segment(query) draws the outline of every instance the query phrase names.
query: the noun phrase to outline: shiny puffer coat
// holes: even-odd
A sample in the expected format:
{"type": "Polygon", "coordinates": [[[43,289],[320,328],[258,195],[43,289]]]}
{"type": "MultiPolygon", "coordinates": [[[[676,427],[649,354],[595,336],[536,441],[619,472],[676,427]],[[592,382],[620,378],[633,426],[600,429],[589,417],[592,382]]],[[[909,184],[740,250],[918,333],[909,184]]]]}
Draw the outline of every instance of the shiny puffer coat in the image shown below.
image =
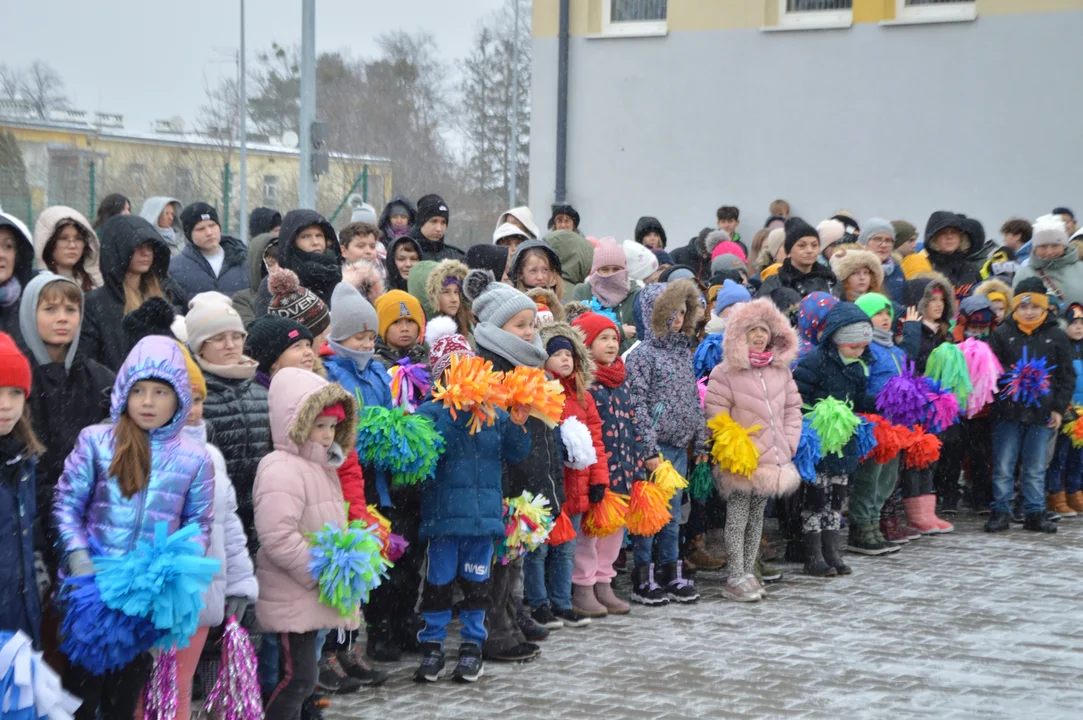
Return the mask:
{"type": "Polygon", "coordinates": [[[162,336],[151,336],[139,341],[119,370],[111,398],[110,422],[87,427],[80,434],[56,488],[53,504],[53,519],[57,529],[58,556],[63,559],[76,550],[85,550],[115,556],[130,551],[140,539],[152,540],[156,523],[165,521],[170,532],[194,522],[200,526],[199,542],[205,552],[210,538],[213,521],[214,467],[207,451],[180,434],[191,407],[191,386],[185,362],[176,341],[162,336]],[[128,498],[124,496],[115,477],[110,476],[109,469],[114,453],[114,427],[126,409],[129,393],[136,382],[147,378],[167,382],[178,395],[178,408],[172,419],[161,427],[150,432],[151,470],[147,487],[128,498]]]}

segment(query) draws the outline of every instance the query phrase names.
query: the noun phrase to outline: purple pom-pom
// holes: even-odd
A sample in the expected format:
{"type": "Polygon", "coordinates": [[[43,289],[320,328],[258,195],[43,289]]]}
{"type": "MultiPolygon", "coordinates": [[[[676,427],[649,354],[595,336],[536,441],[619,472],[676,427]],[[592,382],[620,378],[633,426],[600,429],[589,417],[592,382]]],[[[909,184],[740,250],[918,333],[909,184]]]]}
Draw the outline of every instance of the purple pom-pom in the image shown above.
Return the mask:
{"type": "Polygon", "coordinates": [[[401,558],[410,543],[401,535],[392,533],[389,540],[390,546],[388,552],[388,559],[393,562],[401,558]]]}
{"type": "Polygon", "coordinates": [[[960,411],[958,397],[952,390],[943,388],[934,380],[926,378],[928,389],[927,395],[929,402],[925,418],[922,423],[927,431],[935,433],[940,433],[952,425],[957,421],[960,411]]]}
{"type": "Polygon", "coordinates": [[[245,630],[240,626],[235,617],[231,617],[227,622],[221,641],[222,651],[219,671],[213,688],[207,698],[206,709],[212,716],[225,720],[260,720],[263,714],[256,656],[245,630]]]}
{"type": "Polygon", "coordinates": [[[177,686],[177,667],[176,650],[172,648],[160,653],[154,662],[153,669],[144,689],[144,720],[175,720],[176,716],[178,699],[177,686]]]}
{"type": "Polygon", "coordinates": [[[877,410],[893,424],[909,427],[921,423],[925,416],[926,408],[929,401],[925,379],[914,374],[913,363],[909,368],[901,374],[889,379],[876,398],[877,410]]]}

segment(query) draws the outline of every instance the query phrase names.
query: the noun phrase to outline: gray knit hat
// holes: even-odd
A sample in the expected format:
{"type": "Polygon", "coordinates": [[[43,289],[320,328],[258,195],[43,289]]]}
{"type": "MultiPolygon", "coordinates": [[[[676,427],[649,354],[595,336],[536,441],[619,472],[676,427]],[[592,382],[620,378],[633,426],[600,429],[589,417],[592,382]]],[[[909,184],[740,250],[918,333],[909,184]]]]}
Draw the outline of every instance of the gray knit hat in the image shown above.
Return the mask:
{"type": "Polygon", "coordinates": [[[492,272],[485,270],[472,270],[467,274],[464,284],[464,294],[472,304],[472,310],[480,322],[486,322],[501,329],[513,316],[525,310],[537,311],[537,304],[526,295],[507,284],[496,282],[492,272]]]}
{"type": "Polygon", "coordinates": [[[851,345],[872,343],[872,327],[871,323],[867,321],[846,324],[834,332],[832,338],[836,345],[851,345]]]}
{"type": "Polygon", "coordinates": [[[862,230],[857,242],[862,246],[866,246],[870,238],[877,234],[888,234],[894,242],[895,234],[895,229],[890,221],[880,218],[873,218],[865,221],[862,230]]]}
{"type": "Polygon", "coordinates": [[[329,339],[337,342],[366,331],[379,332],[378,316],[374,307],[351,283],[341,282],[335,286],[331,299],[331,315],[329,339]]]}
{"type": "Polygon", "coordinates": [[[724,253],[714,258],[711,263],[711,271],[712,275],[720,272],[729,271],[738,271],[748,273],[747,265],[737,256],[729,253],[724,253]]]}

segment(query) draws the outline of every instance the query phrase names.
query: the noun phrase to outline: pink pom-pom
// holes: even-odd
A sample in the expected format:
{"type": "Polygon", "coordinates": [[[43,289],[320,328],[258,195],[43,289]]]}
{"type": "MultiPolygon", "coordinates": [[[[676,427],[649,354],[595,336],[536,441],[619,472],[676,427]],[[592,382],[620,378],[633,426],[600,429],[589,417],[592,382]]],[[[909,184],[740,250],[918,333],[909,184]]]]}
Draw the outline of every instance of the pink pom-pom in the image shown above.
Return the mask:
{"type": "Polygon", "coordinates": [[[940,388],[934,381],[930,381],[930,389],[928,396],[930,403],[924,423],[925,427],[936,433],[942,432],[956,422],[960,411],[958,399],[954,392],[940,388]]]}
{"type": "Polygon", "coordinates": [[[971,379],[973,390],[967,399],[966,416],[972,418],[993,401],[998,390],[999,379],[1003,373],[1003,367],[987,343],[975,338],[969,338],[958,346],[963,354],[971,379]]]}
{"type": "Polygon", "coordinates": [[[257,671],[257,659],[247,634],[235,617],[229,617],[221,641],[222,647],[221,664],[215,684],[206,701],[206,712],[222,720],[260,720],[262,716],[261,694],[257,671]]]}
{"type": "Polygon", "coordinates": [[[145,720],[174,720],[176,716],[178,699],[177,688],[177,661],[175,648],[161,652],[154,661],[152,672],[145,686],[143,699],[144,715],[145,720]]]}
{"type": "Polygon", "coordinates": [[[697,383],[697,387],[700,405],[701,405],[701,409],[705,409],[705,401],[707,393],[707,389],[708,377],[703,377],[697,383]]]}
{"type": "Polygon", "coordinates": [[[296,273],[291,270],[284,268],[279,268],[272,272],[268,279],[268,290],[274,297],[279,297],[296,293],[300,286],[300,281],[296,273]]]}

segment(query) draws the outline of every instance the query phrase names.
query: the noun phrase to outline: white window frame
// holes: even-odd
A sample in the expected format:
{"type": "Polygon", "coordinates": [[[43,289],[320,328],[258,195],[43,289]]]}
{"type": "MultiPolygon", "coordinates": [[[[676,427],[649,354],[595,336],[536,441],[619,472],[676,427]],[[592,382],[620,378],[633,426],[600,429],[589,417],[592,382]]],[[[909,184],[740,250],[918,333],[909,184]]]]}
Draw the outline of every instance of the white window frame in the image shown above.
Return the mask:
{"type": "Polygon", "coordinates": [[[853,23],[853,13],[852,8],[844,10],[810,11],[791,11],[787,9],[788,0],[779,0],[779,29],[795,30],[806,29],[829,29],[850,28],[853,23]]]}
{"type": "Polygon", "coordinates": [[[976,0],[961,0],[949,3],[924,5],[911,5],[905,0],[896,0],[896,7],[895,22],[901,24],[972,21],[976,19],[976,0]]]}
{"type": "Polygon", "coordinates": [[[263,201],[265,205],[275,206],[280,202],[281,196],[281,180],[280,176],[266,173],[263,177],[263,201]]]}
{"type": "Polygon", "coordinates": [[[668,31],[668,19],[669,3],[667,3],[667,16],[666,20],[644,21],[612,21],[612,0],[600,0],[602,7],[602,18],[601,37],[641,37],[664,36],[668,31]]]}

